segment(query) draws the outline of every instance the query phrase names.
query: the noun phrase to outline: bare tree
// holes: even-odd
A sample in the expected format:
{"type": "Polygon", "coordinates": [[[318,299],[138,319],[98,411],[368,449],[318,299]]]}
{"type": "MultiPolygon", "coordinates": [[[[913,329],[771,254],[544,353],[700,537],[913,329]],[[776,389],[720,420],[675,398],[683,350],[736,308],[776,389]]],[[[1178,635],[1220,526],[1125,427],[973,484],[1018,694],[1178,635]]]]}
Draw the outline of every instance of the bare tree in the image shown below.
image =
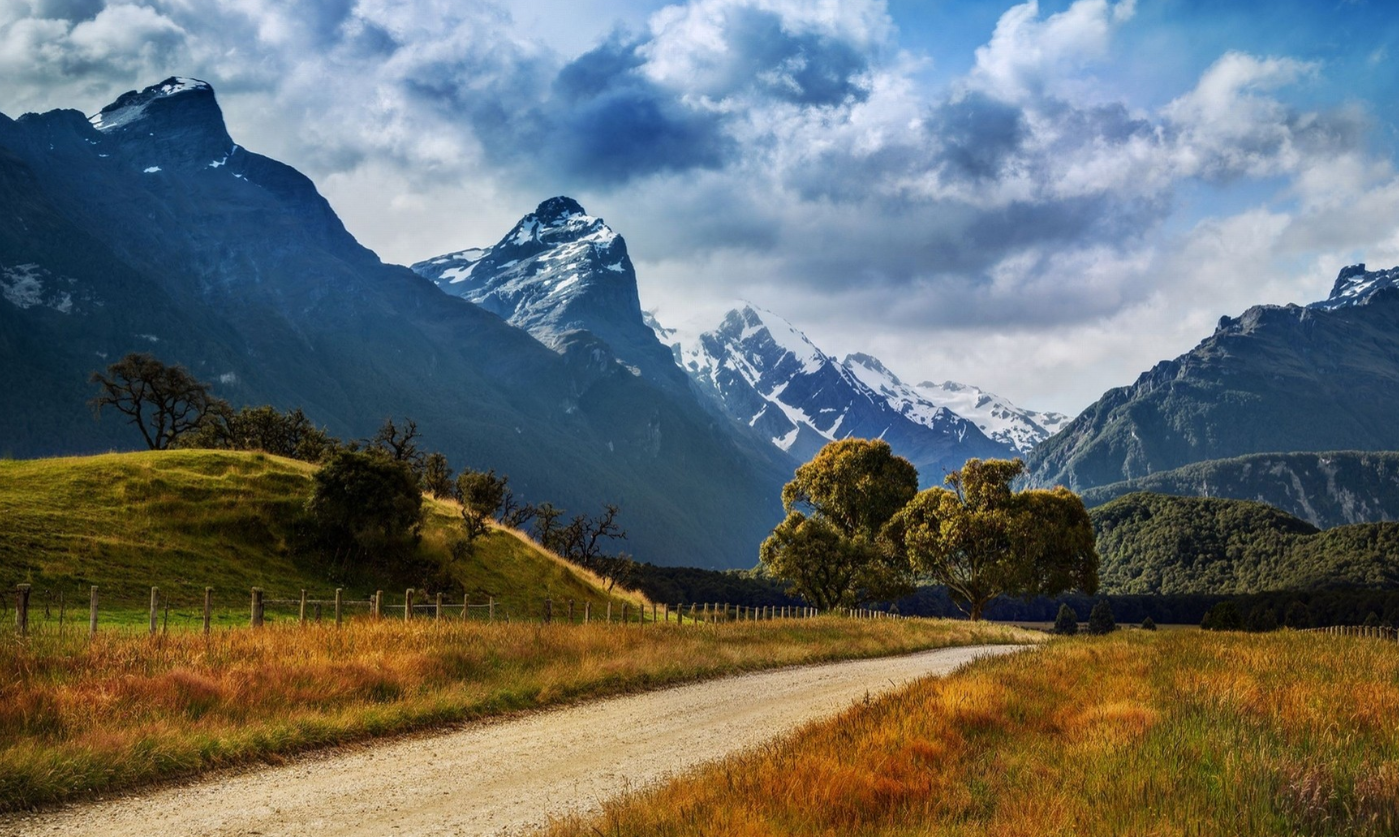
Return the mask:
{"type": "Polygon", "coordinates": [[[425,456],[418,448],[419,433],[415,421],[405,417],[403,427],[396,426],[391,417],[386,419],[373,439],[369,442],[369,447],[378,449],[389,455],[392,460],[407,463],[415,473],[421,473],[425,456]]]}
{"type": "Polygon", "coordinates": [[[148,353],[131,353],[107,367],[106,373],[93,372],[90,381],[101,386],[101,392],[89,402],[99,419],[103,407],[109,406],[128,416],[132,424],[136,425],[151,450],[165,450],[182,435],[197,428],[212,411],[229,409],[227,404],[209,393],[208,385],[197,380],[181,365],[168,366],[148,353]]]}
{"type": "Polygon", "coordinates": [[[507,484],[497,518],[505,526],[517,529],[522,529],[534,519],[538,511],[535,506],[527,502],[521,502],[517,500],[513,492],[507,484]]]}

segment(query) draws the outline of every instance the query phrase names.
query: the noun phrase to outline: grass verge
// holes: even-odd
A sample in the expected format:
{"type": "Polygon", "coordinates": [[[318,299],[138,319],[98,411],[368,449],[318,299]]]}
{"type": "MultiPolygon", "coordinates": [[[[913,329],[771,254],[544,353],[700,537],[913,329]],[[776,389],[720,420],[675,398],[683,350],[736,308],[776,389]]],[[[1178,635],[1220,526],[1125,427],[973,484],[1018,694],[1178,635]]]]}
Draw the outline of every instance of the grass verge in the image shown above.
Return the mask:
{"type": "Polygon", "coordinates": [[[561,821],[547,833],[553,837],[581,835],[915,835],[1391,835],[1399,832],[1399,647],[1393,643],[1283,631],[1275,634],[1123,632],[1110,637],[1054,641],[1035,653],[984,661],[945,679],[929,680],[805,729],[789,739],[610,803],[598,819],[561,821]]]}
{"type": "Polygon", "coordinates": [[[849,620],[828,617],[809,620],[686,626],[555,625],[443,622],[356,621],[343,627],[274,625],[263,629],[143,636],[113,630],[90,639],[53,634],[0,638],[0,755],[0,810],[13,810],[259,760],[272,761],[301,750],[702,678],[794,664],[891,654],[952,645],[1024,641],[1027,634],[1010,629],[939,620],[849,620]]]}

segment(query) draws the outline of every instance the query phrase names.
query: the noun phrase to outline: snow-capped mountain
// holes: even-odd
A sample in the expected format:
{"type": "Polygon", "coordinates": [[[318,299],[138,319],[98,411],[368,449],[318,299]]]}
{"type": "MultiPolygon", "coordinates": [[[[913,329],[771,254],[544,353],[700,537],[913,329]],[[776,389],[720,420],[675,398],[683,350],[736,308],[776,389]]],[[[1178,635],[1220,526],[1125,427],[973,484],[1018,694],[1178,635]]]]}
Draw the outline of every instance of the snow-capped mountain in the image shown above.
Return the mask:
{"type": "Polygon", "coordinates": [[[1010,446],[990,440],[973,423],[947,409],[932,405],[914,417],[894,407],[886,396],[872,389],[850,368],[822,352],[805,335],[774,313],[746,304],[729,312],[716,329],[691,333],[663,328],[651,320],[660,337],[671,344],[677,361],[695,383],[730,415],[804,462],[830,440],[850,437],[881,438],[918,467],[926,485],[940,483],[943,474],[972,457],[1004,457],[1014,453],[1010,446]]]}
{"type": "Polygon", "coordinates": [[[1364,263],[1344,267],[1339,273],[1329,297],[1325,300],[1312,303],[1306,307],[1313,309],[1333,310],[1345,306],[1362,304],[1375,294],[1383,290],[1399,288],[1399,267],[1376,271],[1367,271],[1364,263]]]}
{"type": "Polygon", "coordinates": [[[1005,399],[974,386],[948,381],[941,383],[925,382],[911,386],[902,381],[876,358],[862,353],[847,355],[842,364],[872,389],[885,397],[893,408],[917,423],[936,426],[941,411],[949,411],[972,422],[990,438],[1025,454],[1038,443],[1059,430],[1071,417],[1062,414],[1021,409],[1005,399]]]}
{"type": "Polygon", "coordinates": [[[446,292],[466,299],[494,313],[564,355],[579,354],[594,362],[610,362],[611,355],[651,381],[672,387],[685,384],[668,351],[643,320],[634,269],[623,238],[571,198],[560,196],[545,201],[523,218],[494,246],[457,251],[420,262],[411,267],[446,292]]]}

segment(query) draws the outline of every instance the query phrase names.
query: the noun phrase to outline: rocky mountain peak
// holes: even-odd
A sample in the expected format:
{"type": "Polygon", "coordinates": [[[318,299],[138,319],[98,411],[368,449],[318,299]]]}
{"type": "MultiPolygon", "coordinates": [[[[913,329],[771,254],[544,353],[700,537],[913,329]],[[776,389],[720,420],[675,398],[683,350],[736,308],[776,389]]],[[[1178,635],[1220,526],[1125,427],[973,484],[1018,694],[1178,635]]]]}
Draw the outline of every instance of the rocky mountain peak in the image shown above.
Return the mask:
{"type": "Polygon", "coordinates": [[[549,226],[558,226],[577,216],[587,216],[586,210],[575,200],[566,196],[557,196],[541,202],[532,215],[542,224],[549,226]]]}
{"type": "Polygon", "coordinates": [[[228,133],[212,86],[199,79],[172,77],[139,91],[127,92],[89,118],[90,124],[105,137],[114,140],[121,146],[138,150],[152,167],[187,164],[203,167],[214,161],[225,160],[237,148],[228,133]]]}
{"type": "Polygon", "coordinates": [[[1399,288],[1399,267],[1394,267],[1387,270],[1367,271],[1364,263],[1343,267],[1338,275],[1328,299],[1311,304],[1309,308],[1333,309],[1349,305],[1362,304],[1379,291],[1389,288],[1399,288]]]}

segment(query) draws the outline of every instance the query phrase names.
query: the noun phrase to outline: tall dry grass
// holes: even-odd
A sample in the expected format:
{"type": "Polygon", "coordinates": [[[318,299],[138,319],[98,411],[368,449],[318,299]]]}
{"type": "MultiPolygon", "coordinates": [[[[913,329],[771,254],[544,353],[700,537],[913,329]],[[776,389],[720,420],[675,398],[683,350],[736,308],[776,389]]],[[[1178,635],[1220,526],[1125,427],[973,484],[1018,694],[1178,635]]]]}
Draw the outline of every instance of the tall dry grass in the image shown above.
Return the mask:
{"type": "Polygon", "coordinates": [[[1037,651],[980,663],[949,678],[922,683],[804,730],[794,737],[610,804],[599,819],[557,823],[551,837],[579,835],[980,835],[1391,835],[1399,833],[1399,647],[1396,643],[1285,632],[1270,635],[1131,632],[1110,637],[1057,641],[1037,651]]]}
{"type": "Polygon", "coordinates": [[[0,809],[14,809],[240,763],[275,760],[300,750],[564,702],[585,696],[611,694],[739,671],[959,644],[1015,641],[1015,632],[945,621],[818,619],[797,621],[674,626],[491,624],[454,621],[357,621],[340,628],[314,625],[146,636],[111,631],[92,638],[46,634],[22,640],[0,636],[0,809]]]}

